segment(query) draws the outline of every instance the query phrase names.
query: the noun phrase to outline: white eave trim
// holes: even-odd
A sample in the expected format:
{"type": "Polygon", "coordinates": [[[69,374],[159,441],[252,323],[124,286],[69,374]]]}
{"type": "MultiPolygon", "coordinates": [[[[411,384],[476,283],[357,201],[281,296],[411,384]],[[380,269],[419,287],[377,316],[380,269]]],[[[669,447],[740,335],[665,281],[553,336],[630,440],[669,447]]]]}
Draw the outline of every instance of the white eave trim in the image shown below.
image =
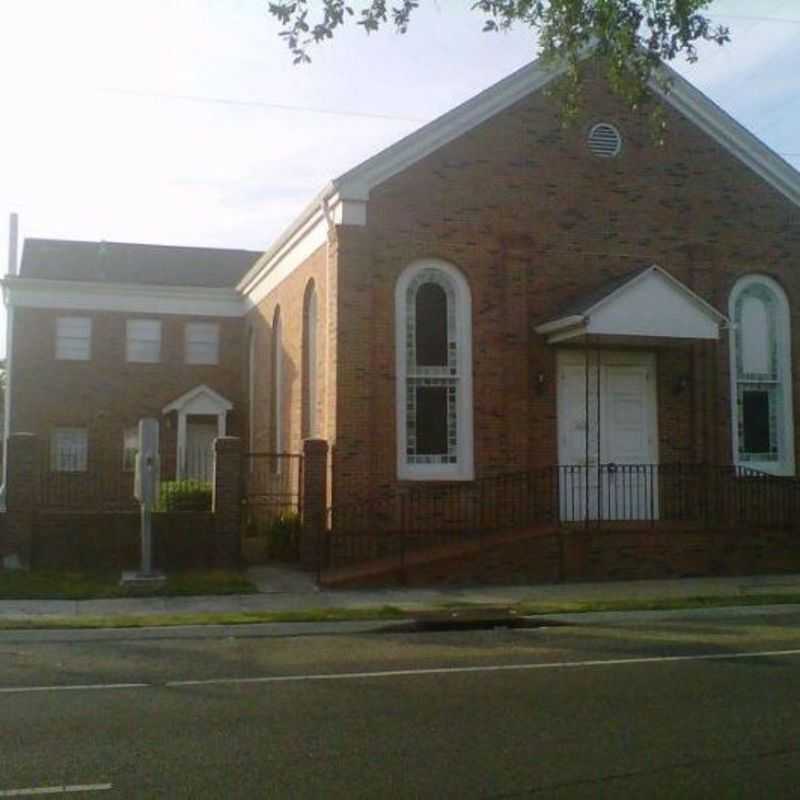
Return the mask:
{"type": "Polygon", "coordinates": [[[175,411],[179,412],[185,407],[200,396],[205,396],[213,405],[217,407],[218,412],[229,411],[233,408],[233,403],[206,385],[202,384],[185,393],[163,408],[162,414],[166,414],[175,411]]]}
{"type": "Polygon", "coordinates": [[[662,69],[671,85],[671,90],[665,94],[654,80],[650,87],[659,94],[663,100],[685,116],[724,148],[794,203],[800,207],[800,173],[791,165],[704,94],[665,63],[662,69]]]}
{"type": "Polygon", "coordinates": [[[241,317],[245,311],[241,295],[235,289],[221,288],[184,287],[138,284],[38,279],[19,277],[6,277],[3,282],[6,305],[16,307],[93,311],[115,311],[135,313],[168,314],[223,317],[241,317]]]}

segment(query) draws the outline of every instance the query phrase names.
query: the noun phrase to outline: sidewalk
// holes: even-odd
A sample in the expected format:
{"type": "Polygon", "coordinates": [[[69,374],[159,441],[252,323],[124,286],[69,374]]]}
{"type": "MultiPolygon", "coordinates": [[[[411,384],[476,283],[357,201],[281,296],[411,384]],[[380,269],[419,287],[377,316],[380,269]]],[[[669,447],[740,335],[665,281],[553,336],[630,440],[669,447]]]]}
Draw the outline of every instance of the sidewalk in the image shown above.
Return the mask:
{"type": "Polygon", "coordinates": [[[148,615],[204,614],[250,612],[300,612],[327,609],[360,609],[390,606],[410,611],[429,609],[460,603],[498,607],[513,605],[520,602],[565,604],[582,602],[674,600],[699,597],[751,597],[760,595],[800,594],[800,574],[721,578],[696,578],[619,582],[558,584],[554,585],[405,589],[344,591],[318,590],[309,576],[281,568],[255,567],[247,575],[258,586],[259,594],[191,597],[152,597],[71,601],[67,600],[0,600],[0,620],[10,620],[148,615]]]}

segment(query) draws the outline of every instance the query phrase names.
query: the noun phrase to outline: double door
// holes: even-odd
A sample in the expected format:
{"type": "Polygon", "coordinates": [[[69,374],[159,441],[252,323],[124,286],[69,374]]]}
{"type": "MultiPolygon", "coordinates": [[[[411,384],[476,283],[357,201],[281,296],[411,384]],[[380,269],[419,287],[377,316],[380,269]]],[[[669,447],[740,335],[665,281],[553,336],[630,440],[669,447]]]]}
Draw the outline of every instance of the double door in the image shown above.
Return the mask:
{"type": "Polygon", "coordinates": [[[654,519],[658,517],[657,412],[655,358],[653,354],[639,351],[595,351],[563,350],[558,357],[559,514],[563,521],[592,520],[639,520],[654,519]]]}

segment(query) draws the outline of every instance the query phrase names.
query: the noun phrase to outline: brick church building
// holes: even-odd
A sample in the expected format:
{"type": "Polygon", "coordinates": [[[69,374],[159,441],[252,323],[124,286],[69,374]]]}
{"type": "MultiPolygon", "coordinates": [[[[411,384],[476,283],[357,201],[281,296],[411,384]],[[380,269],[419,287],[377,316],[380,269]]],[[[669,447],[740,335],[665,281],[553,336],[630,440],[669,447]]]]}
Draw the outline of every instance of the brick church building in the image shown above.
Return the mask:
{"type": "Polygon", "coordinates": [[[667,123],[663,146],[655,143],[645,117],[630,111],[605,83],[601,64],[589,59],[581,118],[564,128],[557,98],[547,92],[560,70],[534,62],[331,182],[265,253],[28,240],[19,274],[4,281],[10,320],[7,432],[33,431],[49,444],[52,469],[72,469],[96,459],[124,470],[134,421],[148,414],[164,420],[164,443],[180,471],[190,446],[205,447],[216,434],[238,434],[250,452],[301,452],[303,439],[324,439],[330,448],[329,501],[333,507],[426,485],[454,485],[550,467],[579,467],[559,484],[561,520],[607,515],[636,520],[639,506],[658,517],[658,477],[636,488],[636,508],[597,487],[619,467],[711,464],[745,467],[759,474],[794,476],[798,445],[795,424],[800,295],[800,174],[668,67],[673,89],[660,97],[667,123]]]}

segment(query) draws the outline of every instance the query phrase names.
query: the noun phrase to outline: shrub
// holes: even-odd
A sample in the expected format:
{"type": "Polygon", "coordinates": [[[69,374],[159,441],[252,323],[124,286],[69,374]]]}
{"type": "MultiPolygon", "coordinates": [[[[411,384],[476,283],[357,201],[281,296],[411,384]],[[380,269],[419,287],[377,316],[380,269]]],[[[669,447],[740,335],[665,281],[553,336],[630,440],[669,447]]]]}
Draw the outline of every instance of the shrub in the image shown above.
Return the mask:
{"type": "Polygon", "coordinates": [[[299,556],[299,542],[301,527],[300,517],[297,513],[286,512],[268,521],[259,521],[251,520],[246,527],[246,536],[266,539],[268,557],[275,560],[286,561],[297,560],[299,556]]]}
{"type": "Polygon", "coordinates": [[[194,479],[176,481],[165,481],[160,484],[159,511],[171,512],[176,511],[211,511],[212,499],[211,483],[194,479]]]}

